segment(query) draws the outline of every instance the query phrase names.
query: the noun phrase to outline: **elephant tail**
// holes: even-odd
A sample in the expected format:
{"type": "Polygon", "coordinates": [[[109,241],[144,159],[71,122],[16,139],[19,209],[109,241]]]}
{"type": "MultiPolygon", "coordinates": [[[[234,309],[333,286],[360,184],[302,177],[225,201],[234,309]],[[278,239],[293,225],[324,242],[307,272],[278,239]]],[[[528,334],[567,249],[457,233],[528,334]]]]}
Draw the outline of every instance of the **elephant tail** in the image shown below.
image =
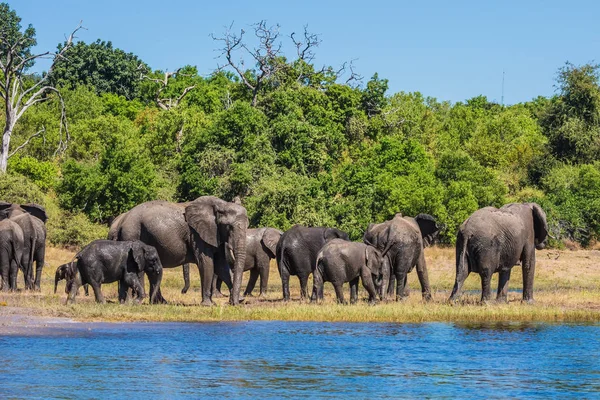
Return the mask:
{"type": "Polygon", "coordinates": [[[467,239],[462,231],[459,231],[457,236],[456,249],[456,271],[457,275],[466,276],[469,272],[468,251],[467,247],[468,243],[468,239],[467,239]]]}
{"type": "Polygon", "coordinates": [[[22,258],[17,256],[19,254],[15,241],[13,240],[11,241],[13,257],[15,259],[18,269],[24,271],[24,267],[22,264],[22,258]]]}

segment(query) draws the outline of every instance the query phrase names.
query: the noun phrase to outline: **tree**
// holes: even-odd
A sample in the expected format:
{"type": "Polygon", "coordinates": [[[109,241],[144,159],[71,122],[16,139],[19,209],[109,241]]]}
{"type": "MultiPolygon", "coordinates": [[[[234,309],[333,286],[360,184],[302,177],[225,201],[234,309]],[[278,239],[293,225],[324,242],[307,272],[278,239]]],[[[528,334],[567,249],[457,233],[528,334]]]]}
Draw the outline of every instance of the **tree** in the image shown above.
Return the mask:
{"type": "Polygon", "coordinates": [[[600,65],[589,64],[578,66],[568,63],[559,70],[557,79],[558,97],[547,104],[546,112],[542,114],[540,122],[549,140],[552,153],[560,160],[573,161],[580,163],[592,162],[600,158],[600,65]]]}
{"type": "Polygon", "coordinates": [[[110,41],[106,42],[99,39],[89,45],[81,41],[71,46],[65,50],[66,43],[59,47],[65,56],[60,58],[50,74],[50,82],[57,86],[67,86],[88,85],[93,86],[98,94],[111,93],[123,96],[130,100],[138,98],[140,94],[140,82],[141,72],[149,69],[147,65],[135,55],[114,47],[110,41]]]}
{"type": "MultiPolygon", "coordinates": [[[[5,3],[0,3],[0,98],[5,102],[5,124],[2,137],[2,145],[0,149],[0,174],[6,173],[8,159],[33,138],[44,132],[43,128],[33,135],[21,146],[10,154],[10,147],[11,137],[15,126],[18,121],[29,108],[50,98],[49,94],[55,92],[60,98],[60,93],[48,80],[48,76],[52,71],[58,61],[64,58],[64,54],[71,46],[76,32],[82,28],[81,24],[71,33],[62,49],[53,54],[46,52],[38,54],[33,54],[30,49],[37,44],[35,37],[35,30],[30,24],[25,30],[21,31],[21,18],[5,3]],[[46,75],[36,76],[27,73],[28,69],[40,58],[51,58],[53,61],[46,75]]],[[[62,111],[61,126],[66,126],[66,116],[63,106],[62,111]]],[[[59,149],[67,146],[60,138],[59,149]]]]}
{"type": "Polygon", "coordinates": [[[268,79],[274,77],[281,71],[295,66],[300,67],[298,80],[302,80],[307,69],[302,68],[302,63],[296,62],[300,60],[310,62],[314,57],[313,49],[319,45],[320,41],[317,35],[309,33],[305,26],[304,33],[304,39],[297,39],[294,32],[290,35],[291,41],[296,48],[298,59],[289,65],[283,55],[282,44],[279,40],[279,25],[269,27],[264,20],[252,25],[258,45],[253,48],[243,40],[246,32],[242,29],[239,34],[231,32],[232,24],[226,31],[223,37],[218,37],[211,35],[212,39],[223,43],[221,56],[225,58],[226,64],[218,68],[222,69],[228,67],[234,70],[243,83],[251,92],[251,105],[256,107],[258,95],[268,79]],[[234,61],[234,57],[239,51],[243,51],[253,59],[256,70],[246,70],[243,60],[239,62],[234,61]]]}
{"type": "Polygon", "coordinates": [[[185,82],[185,87],[179,88],[182,81],[191,80],[198,77],[197,70],[195,67],[187,66],[178,69],[174,72],[166,72],[163,74],[158,71],[151,75],[153,76],[142,74],[141,78],[156,84],[155,101],[158,107],[163,110],[168,111],[177,108],[185,96],[191,91],[196,88],[196,84],[190,84],[193,82],[185,82]],[[176,86],[177,93],[174,93],[173,86],[176,86]],[[174,83],[170,87],[168,83],[174,83]],[[163,75],[159,79],[158,75],[163,75]]]}

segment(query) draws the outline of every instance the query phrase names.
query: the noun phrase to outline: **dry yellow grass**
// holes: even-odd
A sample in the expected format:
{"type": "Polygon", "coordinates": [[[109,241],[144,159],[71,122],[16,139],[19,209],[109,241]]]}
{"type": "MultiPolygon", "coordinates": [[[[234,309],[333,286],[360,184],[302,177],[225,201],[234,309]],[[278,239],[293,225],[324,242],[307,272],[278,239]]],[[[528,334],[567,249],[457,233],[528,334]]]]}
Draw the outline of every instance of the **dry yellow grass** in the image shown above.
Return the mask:
{"type": "MultiPolygon", "coordinates": [[[[164,296],[171,302],[167,305],[121,305],[116,303],[117,291],[116,284],[103,285],[103,291],[110,303],[105,305],[94,304],[93,295],[85,297],[81,289],[77,304],[65,306],[64,282],[60,284],[58,294],[53,294],[53,277],[56,267],[72,258],[75,252],[57,248],[48,248],[41,293],[24,292],[0,294],[0,304],[20,308],[25,312],[48,316],[64,316],[82,320],[125,321],[209,321],[232,320],[291,320],[407,322],[442,321],[600,321],[600,250],[563,251],[551,250],[538,252],[534,295],[537,303],[530,305],[520,303],[522,280],[520,267],[515,267],[512,274],[508,304],[479,305],[480,281],[478,276],[472,274],[465,283],[465,293],[460,304],[451,305],[446,303],[454,282],[454,250],[450,248],[430,248],[426,250],[427,261],[434,302],[423,303],[416,274],[412,272],[409,277],[411,293],[408,299],[400,303],[392,302],[370,306],[363,301],[355,305],[336,305],[333,287],[326,283],[324,304],[317,305],[299,301],[298,280],[292,277],[292,302],[281,302],[281,283],[273,261],[267,298],[248,297],[241,307],[228,307],[226,298],[215,299],[218,305],[214,307],[200,307],[199,278],[197,268],[192,268],[192,287],[186,296],[180,293],[183,282],[180,268],[165,271],[162,288],[164,296]]],[[[366,293],[361,287],[360,297],[364,300],[366,293]]],[[[246,272],[243,287],[249,277],[246,272]]],[[[497,286],[497,275],[492,283],[497,286]]]]}

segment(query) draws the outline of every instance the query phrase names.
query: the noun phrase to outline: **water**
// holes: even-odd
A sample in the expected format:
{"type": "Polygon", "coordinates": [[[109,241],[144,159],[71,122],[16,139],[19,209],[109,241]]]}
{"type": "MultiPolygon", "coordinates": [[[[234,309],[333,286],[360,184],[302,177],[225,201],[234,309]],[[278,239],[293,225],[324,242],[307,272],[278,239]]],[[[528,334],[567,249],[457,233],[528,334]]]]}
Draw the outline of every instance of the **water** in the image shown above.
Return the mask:
{"type": "Polygon", "coordinates": [[[271,322],[186,324],[172,323],[91,324],[60,330],[49,329],[38,336],[0,336],[0,397],[5,398],[161,398],[166,399],[217,396],[221,398],[339,398],[458,397],[465,398],[600,397],[600,325],[500,324],[375,324],[271,322]]]}

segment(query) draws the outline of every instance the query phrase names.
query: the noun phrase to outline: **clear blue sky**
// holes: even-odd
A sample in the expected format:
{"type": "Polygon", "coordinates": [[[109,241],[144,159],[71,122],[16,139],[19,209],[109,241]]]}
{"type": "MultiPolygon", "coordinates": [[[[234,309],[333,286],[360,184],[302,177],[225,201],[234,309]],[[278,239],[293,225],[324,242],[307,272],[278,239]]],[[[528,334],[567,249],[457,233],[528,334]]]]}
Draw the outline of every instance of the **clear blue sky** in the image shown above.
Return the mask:
{"type": "Polygon", "coordinates": [[[375,72],[390,81],[390,93],[401,91],[419,91],[425,95],[456,102],[481,94],[499,102],[501,98],[503,69],[505,73],[504,100],[507,105],[529,100],[539,95],[553,95],[556,70],[567,61],[578,64],[594,61],[600,62],[600,1],[483,1],[415,1],[374,1],[366,2],[314,0],[290,1],[281,0],[239,1],[147,0],[143,1],[119,0],[86,1],[82,0],[8,0],[9,5],[22,17],[24,26],[30,23],[37,29],[39,50],[52,50],[82,19],[87,30],[79,34],[80,40],[91,42],[98,38],[112,41],[115,46],[137,55],[155,69],[173,69],[187,64],[196,65],[201,74],[209,74],[216,66],[217,45],[208,35],[222,33],[225,27],[235,20],[235,27],[248,29],[249,25],[262,19],[281,25],[282,34],[301,31],[306,23],[310,31],[320,34],[323,43],[317,50],[317,64],[337,65],[355,58],[356,71],[368,78],[375,72]]]}

